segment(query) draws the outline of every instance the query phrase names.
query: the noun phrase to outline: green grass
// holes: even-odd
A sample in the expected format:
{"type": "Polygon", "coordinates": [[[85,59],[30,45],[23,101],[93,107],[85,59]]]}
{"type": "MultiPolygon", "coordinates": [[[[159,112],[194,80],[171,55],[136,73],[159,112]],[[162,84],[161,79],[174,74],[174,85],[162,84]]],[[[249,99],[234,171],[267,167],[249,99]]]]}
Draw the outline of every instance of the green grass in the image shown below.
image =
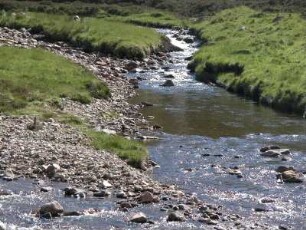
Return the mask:
{"type": "Polygon", "coordinates": [[[152,27],[165,28],[186,28],[190,22],[189,19],[180,17],[168,11],[158,10],[148,7],[138,7],[134,5],[128,7],[126,6],[114,5],[110,5],[99,11],[98,15],[97,13],[97,17],[104,18],[108,18],[112,20],[121,21],[140,25],[152,27]]]}
{"type": "Polygon", "coordinates": [[[92,97],[99,98],[107,98],[110,94],[108,88],[85,69],[65,59],[50,52],[45,51],[41,49],[28,49],[9,47],[0,47],[0,112],[10,113],[28,107],[41,107],[41,103],[56,101],[62,97],[67,97],[83,103],[90,103],[92,97]]]}
{"type": "Polygon", "coordinates": [[[126,139],[126,138],[116,135],[109,135],[104,133],[91,130],[87,130],[85,133],[91,140],[94,147],[99,150],[105,150],[116,153],[121,159],[127,160],[128,164],[134,166],[132,167],[140,168],[141,163],[147,158],[148,154],[147,150],[144,144],[136,141],[126,139]]]}
{"type": "Polygon", "coordinates": [[[240,7],[223,11],[208,20],[196,25],[195,28],[199,33],[202,40],[206,42],[195,56],[192,65],[196,72],[198,80],[205,81],[212,81],[220,84],[224,86],[229,90],[253,99],[262,103],[283,111],[292,112],[303,114],[306,104],[306,22],[302,17],[297,14],[293,14],[283,13],[279,15],[274,13],[263,13],[244,7],[240,7]]]}
{"type": "Polygon", "coordinates": [[[66,41],[76,46],[85,48],[88,52],[93,50],[121,57],[136,58],[142,58],[154,51],[156,51],[162,48],[163,42],[162,36],[152,29],[145,28],[122,22],[99,18],[84,18],[80,21],[74,21],[71,16],[63,15],[57,15],[42,13],[28,12],[24,15],[20,14],[15,15],[7,12],[2,12],[0,19],[0,25],[5,26],[18,28],[22,27],[31,28],[35,32],[42,32],[46,33],[49,39],[66,41]]]}

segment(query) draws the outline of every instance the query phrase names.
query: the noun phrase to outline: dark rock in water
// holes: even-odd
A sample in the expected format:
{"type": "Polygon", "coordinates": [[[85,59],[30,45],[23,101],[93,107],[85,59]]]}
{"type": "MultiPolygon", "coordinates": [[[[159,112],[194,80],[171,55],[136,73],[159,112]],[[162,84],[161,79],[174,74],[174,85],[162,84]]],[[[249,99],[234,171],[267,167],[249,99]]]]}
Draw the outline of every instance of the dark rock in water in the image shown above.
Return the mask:
{"type": "Polygon", "coordinates": [[[261,203],[273,203],[276,201],[274,199],[268,198],[263,198],[261,201],[261,203]]]}
{"type": "Polygon", "coordinates": [[[294,170],[294,168],[293,167],[279,166],[276,170],[276,172],[282,173],[289,170],[294,170]]]}
{"type": "Polygon", "coordinates": [[[63,215],[64,216],[80,216],[83,214],[81,212],[75,211],[66,211],[68,212],[64,212],[63,215]]]}
{"type": "Polygon", "coordinates": [[[211,155],[209,154],[202,154],[202,157],[209,157],[211,155]]]}
{"type": "Polygon", "coordinates": [[[161,85],[160,86],[166,87],[170,87],[174,86],[174,84],[172,80],[166,80],[165,83],[164,83],[161,85]]]}
{"type": "Polygon", "coordinates": [[[125,192],[123,191],[119,191],[116,195],[116,197],[120,199],[124,199],[128,197],[127,196],[125,192]]]}
{"type": "Polygon", "coordinates": [[[129,71],[131,71],[137,68],[138,67],[138,63],[134,61],[131,61],[125,65],[125,69],[129,71]]]}
{"type": "Polygon", "coordinates": [[[253,211],[258,212],[268,212],[269,210],[264,207],[257,207],[253,209],[255,210],[253,211]]]}
{"type": "Polygon", "coordinates": [[[99,197],[99,198],[103,197],[107,197],[111,195],[111,193],[109,191],[103,190],[102,191],[93,193],[94,198],[95,197],[99,197]]]}
{"type": "Polygon", "coordinates": [[[59,169],[60,171],[60,166],[57,164],[54,163],[49,165],[45,168],[45,171],[46,175],[50,178],[54,177],[55,175],[58,171],[59,169]]]}
{"type": "Polygon", "coordinates": [[[148,221],[148,220],[145,214],[140,212],[141,213],[137,213],[133,215],[130,219],[130,221],[136,223],[142,223],[140,224],[145,223],[148,221]]]}
{"type": "Polygon", "coordinates": [[[18,178],[18,176],[17,178],[11,169],[7,169],[4,173],[2,179],[6,181],[10,181],[17,180],[18,178]]]}
{"type": "Polygon", "coordinates": [[[174,79],[175,78],[174,75],[170,74],[168,74],[163,77],[165,78],[174,79]]]}
{"type": "Polygon", "coordinates": [[[142,203],[152,203],[157,201],[157,200],[151,192],[145,191],[147,192],[142,193],[139,197],[139,202],[142,203]]]}
{"type": "Polygon", "coordinates": [[[41,187],[40,191],[43,192],[49,192],[53,190],[53,188],[51,187],[41,187]]]}
{"type": "Polygon", "coordinates": [[[180,222],[185,221],[185,219],[184,215],[180,212],[176,212],[178,211],[174,212],[171,212],[168,216],[167,221],[171,222],[172,221],[176,221],[180,222]]]}
{"type": "Polygon", "coordinates": [[[297,172],[293,170],[288,170],[281,173],[281,177],[283,181],[283,182],[288,183],[302,183],[304,181],[304,177],[303,174],[297,172]]]}
{"type": "Polygon", "coordinates": [[[0,192],[0,196],[7,196],[15,194],[13,192],[9,190],[5,190],[1,189],[0,192]]]}
{"type": "Polygon", "coordinates": [[[65,196],[76,196],[80,195],[78,196],[83,197],[85,196],[85,192],[84,190],[73,187],[68,187],[64,189],[64,192],[65,196]]]}
{"type": "Polygon", "coordinates": [[[57,217],[61,215],[64,211],[64,209],[60,203],[56,201],[52,201],[54,202],[47,203],[40,207],[39,211],[38,212],[42,218],[43,217],[47,218],[50,217],[57,217]]]}
{"type": "Polygon", "coordinates": [[[142,105],[148,107],[153,106],[153,104],[148,102],[141,102],[142,105]]]}
{"type": "Polygon", "coordinates": [[[194,41],[195,40],[191,37],[187,37],[183,39],[184,42],[189,43],[193,43],[194,41]]]}
{"type": "Polygon", "coordinates": [[[270,145],[272,146],[266,146],[261,148],[260,151],[261,152],[265,152],[269,150],[281,149],[279,148],[281,147],[274,145],[270,145]]]}

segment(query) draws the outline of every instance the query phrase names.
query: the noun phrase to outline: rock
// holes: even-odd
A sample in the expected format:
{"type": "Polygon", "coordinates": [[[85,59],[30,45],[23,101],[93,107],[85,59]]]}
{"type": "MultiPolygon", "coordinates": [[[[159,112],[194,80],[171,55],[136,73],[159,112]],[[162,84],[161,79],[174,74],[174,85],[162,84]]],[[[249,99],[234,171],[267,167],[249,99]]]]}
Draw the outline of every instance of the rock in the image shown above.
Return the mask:
{"type": "Polygon", "coordinates": [[[137,213],[133,215],[130,219],[130,221],[135,223],[139,223],[143,224],[141,223],[146,223],[148,220],[145,214],[141,212],[139,213],[137,213]]]}
{"type": "Polygon", "coordinates": [[[57,217],[61,215],[64,211],[64,209],[61,205],[61,204],[56,201],[52,201],[54,202],[47,203],[40,207],[39,212],[39,214],[43,217],[49,217],[47,216],[53,217],[57,217]]]}
{"type": "Polygon", "coordinates": [[[170,74],[168,74],[163,77],[165,78],[174,79],[175,78],[174,75],[170,74]]]}
{"type": "Polygon", "coordinates": [[[282,173],[289,170],[294,170],[294,168],[293,167],[279,166],[276,170],[276,172],[282,173]]]}
{"type": "Polygon", "coordinates": [[[288,183],[302,183],[304,181],[304,177],[303,174],[297,172],[293,170],[288,170],[281,173],[281,177],[283,181],[283,182],[288,183]]]}
{"type": "Polygon", "coordinates": [[[147,191],[143,193],[139,196],[139,202],[142,203],[152,203],[156,200],[155,199],[152,193],[147,191]]]}
{"type": "Polygon", "coordinates": [[[103,180],[101,184],[101,187],[104,189],[111,188],[112,187],[112,183],[111,185],[107,180],[103,180]]]}
{"type": "Polygon", "coordinates": [[[109,135],[116,135],[116,131],[108,129],[102,129],[101,131],[109,135]]]}
{"type": "Polygon", "coordinates": [[[137,68],[138,66],[138,65],[135,61],[131,61],[125,65],[125,69],[129,71],[131,71],[137,68]]]}
{"type": "Polygon", "coordinates": [[[274,199],[270,198],[263,198],[262,200],[261,198],[261,203],[273,203],[276,201],[274,199]]]}
{"type": "Polygon", "coordinates": [[[244,177],[242,176],[242,172],[238,169],[229,169],[228,172],[230,175],[235,175],[239,178],[240,178],[244,177]]]}
{"type": "Polygon", "coordinates": [[[184,215],[180,212],[174,211],[176,212],[171,212],[168,216],[167,221],[171,222],[172,221],[176,221],[180,222],[185,221],[185,219],[184,215]]]}
{"type": "Polygon", "coordinates": [[[81,212],[75,211],[66,211],[68,212],[63,212],[63,216],[80,216],[83,214],[81,212]]]}
{"type": "Polygon", "coordinates": [[[48,186],[49,187],[41,187],[40,191],[43,192],[49,192],[53,190],[53,188],[48,186]]]}
{"type": "Polygon", "coordinates": [[[99,198],[103,197],[107,197],[111,195],[111,193],[109,191],[103,190],[102,191],[93,193],[94,198],[95,197],[99,197],[99,198]]]}
{"type": "Polygon", "coordinates": [[[13,191],[1,189],[0,192],[0,196],[7,196],[15,194],[12,192],[13,191]]]}
{"type": "Polygon", "coordinates": [[[139,87],[139,83],[138,79],[129,79],[129,83],[135,87],[133,88],[138,88],[139,87]]]}
{"type": "Polygon", "coordinates": [[[141,102],[142,105],[148,107],[153,106],[153,104],[148,102],[141,102]]]}
{"type": "Polygon", "coordinates": [[[194,39],[190,37],[187,37],[183,39],[184,42],[189,43],[189,44],[194,42],[194,39]]]}
{"type": "Polygon", "coordinates": [[[281,149],[279,148],[281,147],[274,145],[270,145],[272,146],[266,146],[261,148],[260,151],[261,152],[265,152],[269,150],[281,149]]]}
{"type": "Polygon", "coordinates": [[[282,155],[278,152],[273,151],[275,150],[269,150],[260,154],[261,156],[266,157],[276,158],[282,155]]]}
{"type": "Polygon", "coordinates": [[[127,196],[125,192],[123,191],[119,191],[116,195],[116,197],[120,199],[124,199],[128,197],[127,196]]]}
{"type": "Polygon", "coordinates": [[[2,179],[6,181],[12,181],[17,179],[17,178],[11,169],[7,169],[4,173],[2,179]]]}
{"type": "Polygon", "coordinates": [[[64,195],[67,196],[78,196],[83,197],[86,195],[82,195],[86,193],[85,192],[84,190],[73,187],[68,187],[64,189],[64,195]]]}
{"type": "Polygon", "coordinates": [[[46,175],[50,178],[54,177],[55,175],[58,171],[59,169],[60,171],[60,166],[57,164],[53,163],[53,164],[48,165],[45,170],[46,175]]]}
{"type": "Polygon", "coordinates": [[[161,85],[159,86],[168,87],[173,87],[174,85],[173,81],[171,80],[167,80],[161,85]]]}

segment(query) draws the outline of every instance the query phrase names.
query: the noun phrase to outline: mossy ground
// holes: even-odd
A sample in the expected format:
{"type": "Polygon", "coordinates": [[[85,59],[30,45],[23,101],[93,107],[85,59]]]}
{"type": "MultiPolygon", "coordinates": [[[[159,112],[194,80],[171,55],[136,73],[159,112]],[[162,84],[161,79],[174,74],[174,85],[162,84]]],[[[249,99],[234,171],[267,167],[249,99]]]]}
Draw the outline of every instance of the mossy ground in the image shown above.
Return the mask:
{"type": "Polygon", "coordinates": [[[233,8],[219,13],[213,17],[195,26],[205,44],[195,56],[193,65],[195,69],[198,79],[204,81],[214,81],[223,85],[230,90],[281,110],[289,112],[295,112],[302,114],[306,106],[306,44],[305,40],[306,34],[305,28],[306,22],[300,15],[285,13],[280,14],[274,13],[264,13],[256,11],[246,7],[233,8]]]}
{"type": "Polygon", "coordinates": [[[93,75],[82,67],[50,52],[40,49],[27,49],[11,47],[0,47],[0,113],[19,115],[25,114],[34,115],[42,119],[54,118],[59,121],[79,128],[85,135],[89,137],[94,148],[107,150],[115,153],[120,157],[127,160],[132,166],[139,167],[141,162],[147,157],[147,151],[144,145],[138,142],[129,140],[119,136],[113,135],[108,135],[104,133],[94,131],[87,125],[86,121],[79,118],[71,114],[64,113],[60,109],[60,102],[62,97],[67,97],[85,103],[89,103],[93,97],[100,98],[105,98],[110,96],[108,87],[101,82],[93,75]]]}

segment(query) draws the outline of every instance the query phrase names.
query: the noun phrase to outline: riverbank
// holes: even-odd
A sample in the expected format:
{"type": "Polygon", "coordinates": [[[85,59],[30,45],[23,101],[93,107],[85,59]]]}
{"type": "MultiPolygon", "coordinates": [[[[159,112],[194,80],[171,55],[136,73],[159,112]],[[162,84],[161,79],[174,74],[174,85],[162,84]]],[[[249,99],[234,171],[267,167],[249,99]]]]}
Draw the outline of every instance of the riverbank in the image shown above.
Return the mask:
{"type": "Polygon", "coordinates": [[[223,87],[230,91],[281,111],[303,115],[306,107],[306,78],[304,74],[305,70],[304,33],[302,28],[306,22],[300,15],[285,13],[280,14],[259,12],[245,7],[226,10],[195,26],[204,44],[200,50],[194,57],[190,66],[196,73],[198,80],[208,83],[211,82],[223,87]]]}
{"type": "Polygon", "coordinates": [[[80,17],[76,15],[74,20],[73,16],[50,14],[34,12],[26,12],[18,13],[2,11],[0,18],[0,25],[16,29],[25,28],[31,29],[31,33],[44,33],[46,39],[51,42],[58,41],[63,41],[70,44],[75,47],[82,48],[88,52],[100,52],[104,54],[109,54],[113,56],[124,58],[142,59],[150,54],[162,51],[170,51],[176,49],[167,39],[159,34],[153,29],[136,26],[126,22],[117,20],[113,17],[107,18],[80,17]]]}
{"type": "MultiPolygon", "coordinates": [[[[95,203],[109,198],[114,199],[112,203],[119,212],[126,213],[130,216],[125,220],[128,224],[133,211],[147,210],[146,204],[155,204],[155,214],[150,214],[154,221],[161,221],[152,217],[160,216],[167,223],[186,221],[186,225],[191,224],[200,227],[205,226],[220,227],[240,225],[241,217],[227,213],[223,208],[211,205],[197,199],[196,194],[186,194],[173,185],[160,184],[144,172],[131,167],[111,152],[94,148],[91,144],[91,137],[82,132],[76,124],[84,122],[98,131],[117,133],[129,137],[141,136],[141,130],[151,130],[155,128],[150,126],[138,111],[141,105],[131,105],[126,100],[135,94],[134,88],[136,84],[131,85],[121,73],[127,72],[126,68],[131,66],[131,60],[115,59],[82,52],[84,51],[74,49],[63,43],[53,44],[37,40],[25,30],[19,31],[3,28],[1,32],[1,44],[29,48],[40,47],[67,58],[83,66],[104,82],[108,87],[112,96],[108,99],[93,99],[90,104],[85,104],[65,98],[61,101],[58,113],[70,114],[70,116],[52,116],[37,120],[35,125],[33,114],[19,116],[1,115],[1,166],[3,179],[9,181],[21,180],[22,177],[35,179],[38,183],[35,193],[37,197],[44,197],[39,194],[47,191],[51,198],[54,191],[52,184],[59,182],[64,183],[61,193],[74,197],[96,199],[95,203]],[[51,181],[51,188],[46,187],[51,181]]],[[[138,65],[143,67],[166,62],[167,54],[161,55],[153,59],[149,58],[143,62],[134,62],[133,66],[138,65]]],[[[103,212],[103,210],[93,210],[89,211],[77,209],[69,215],[88,215],[103,212]]],[[[153,227],[150,215],[140,220],[153,227]]],[[[264,226],[254,226],[252,222],[246,225],[263,229],[264,226]]],[[[64,207],[71,211],[73,205],[64,207]]],[[[143,165],[143,170],[150,165],[143,165]]],[[[2,194],[12,194],[2,192],[2,194]]]]}

